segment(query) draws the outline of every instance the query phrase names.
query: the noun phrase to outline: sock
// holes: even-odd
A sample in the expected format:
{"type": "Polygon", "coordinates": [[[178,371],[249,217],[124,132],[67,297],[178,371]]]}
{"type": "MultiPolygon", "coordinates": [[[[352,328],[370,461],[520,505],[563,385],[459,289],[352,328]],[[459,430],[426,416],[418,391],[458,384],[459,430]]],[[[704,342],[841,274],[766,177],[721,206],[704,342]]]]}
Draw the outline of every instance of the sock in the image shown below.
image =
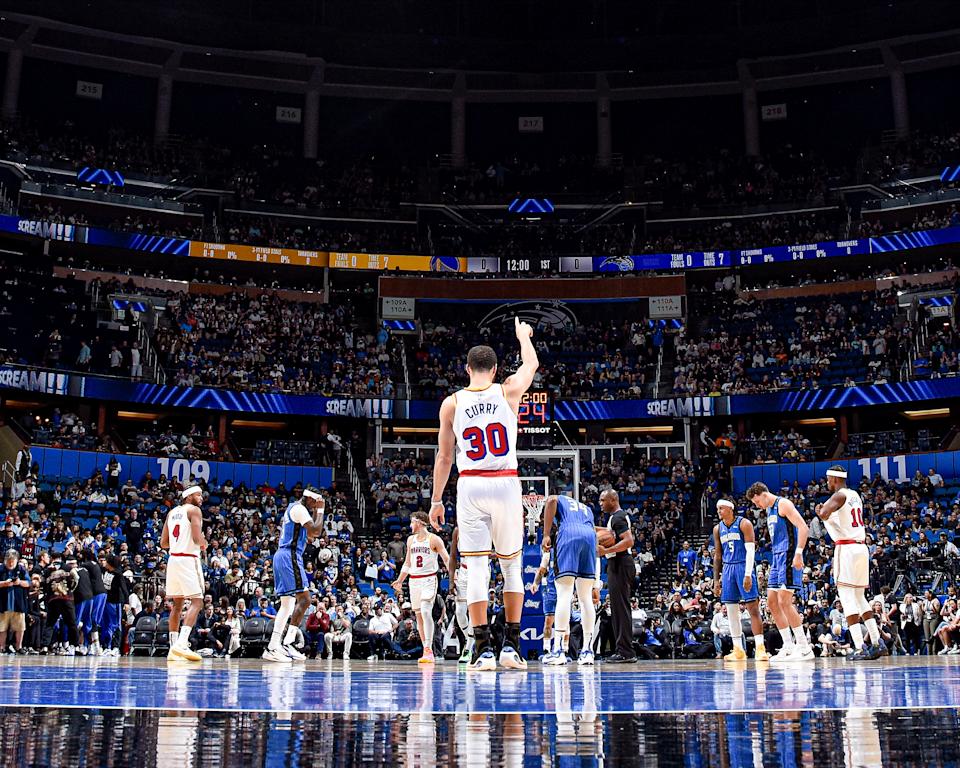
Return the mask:
{"type": "Polygon", "coordinates": [[[543,648],[544,652],[550,652],[552,648],[552,633],[549,637],[544,633],[543,640],[543,648]]]}
{"type": "Polygon", "coordinates": [[[171,648],[175,647],[178,643],[178,639],[179,631],[171,631],[169,634],[169,644],[171,648]]]}
{"type": "Polygon", "coordinates": [[[178,640],[178,647],[185,648],[189,648],[189,640],[193,627],[182,623],[178,640]]]}
{"type": "Polygon", "coordinates": [[[793,647],[795,643],[789,625],[785,628],[777,628],[780,634],[783,642],[783,649],[789,649],[793,647]]]}
{"type": "Polygon", "coordinates": [[[758,650],[765,649],[765,641],[763,635],[754,635],[755,651],[760,651],[758,650]]]}
{"type": "Polygon", "coordinates": [[[880,641],[880,632],[875,618],[873,617],[864,621],[864,625],[866,626],[872,644],[877,645],[880,641]]]}
{"type": "Polygon", "coordinates": [[[583,632],[583,651],[592,651],[593,643],[593,635],[596,622],[596,613],[592,595],[593,579],[578,578],[576,582],[576,589],[581,612],[581,624],[583,632]]]}
{"type": "Polygon", "coordinates": [[[474,649],[475,645],[475,639],[474,632],[472,627],[468,627],[467,631],[466,636],[467,649],[472,653],[474,649]]]}
{"type": "Polygon", "coordinates": [[[859,622],[849,626],[849,631],[853,641],[856,650],[862,650],[863,646],[863,635],[862,626],[859,622]]]}
{"type": "Polygon", "coordinates": [[[297,637],[297,628],[289,625],[284,640],[284,644],[288,645],[292,645],[295,641],[297,637]]]}
{"type": "Polygon", "coordinates": [[[553,652],[559,654],[563,653],[567,650],[569,643],[568,638],[570,633],[555,631],[554,630],[553,652]]]}
{"type": "Polygon", "coordinates": [[[270,650],[280,650],[284,634],[287,628],[288,622],[295,608],[295,598],[291,595],[285,595],[280,598],[280,607],[274,619],[274,626],[268,648],[270,650]]]}
{"type": "Polygon", "coordinates": [[[809,647],[809,643],[807,639],[806,634],[803,629],[802,625],[795,627],[791,629],[795,638],[796,645],[802,650],[806,651],[809,647]]]}
{"type": "Polygon", "coordinates": [[[490,634],[489,625],[474,628],[475,650],[475,655],[478,657],[488,650],[490,645],[490,634]]]}
{"type": "MultiPolygon", "coordinates": [[[[513,647],[517,651],[519,652],[520,644],[520,622],[507,622],[506,626],[505,641],[505,645],[513,647]]],[[[558,634],[555,629],[554,635],[558,634]]]]}
{"type": "Polygon", "coordinates": [[[744,650],[744,645],[742,635],[742,631],[741,614],[739,604],[730,603],[727,607],[731,638],[733,648],[744,650]]]}
{"type": "Polygon", "coordinates": [[[435,624],[433,617],[433,601],[421,603],[421,614],[424,630],[423,644],[425,649],[432,649],[435,624]]]}

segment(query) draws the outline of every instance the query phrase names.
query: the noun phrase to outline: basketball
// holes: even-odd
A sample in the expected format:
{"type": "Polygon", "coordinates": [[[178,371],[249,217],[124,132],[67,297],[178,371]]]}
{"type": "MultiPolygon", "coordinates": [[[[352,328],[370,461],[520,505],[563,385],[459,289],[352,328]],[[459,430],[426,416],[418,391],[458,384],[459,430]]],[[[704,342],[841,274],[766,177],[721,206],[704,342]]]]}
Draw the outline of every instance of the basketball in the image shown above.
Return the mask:
{"type": "Polygon", "coordinates": [[[596,527],[598,545],[605,547],[612,547],[615,543],[615,537],[612,531],[607,528],[601,527],[596,527]]]}

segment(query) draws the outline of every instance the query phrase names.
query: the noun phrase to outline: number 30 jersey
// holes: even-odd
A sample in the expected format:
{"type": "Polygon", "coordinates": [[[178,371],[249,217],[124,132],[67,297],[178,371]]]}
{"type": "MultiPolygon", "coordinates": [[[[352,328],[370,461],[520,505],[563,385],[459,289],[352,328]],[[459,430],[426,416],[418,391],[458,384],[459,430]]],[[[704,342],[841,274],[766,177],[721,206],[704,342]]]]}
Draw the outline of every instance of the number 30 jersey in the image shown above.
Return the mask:
{"type": "Polygon", "coordinates": [[[844,488],[837,492],[845,495],[846,501],[840,508],[825,521],[825,526],[833,541],[846,541],[865,542],[866,533],[863,518],[863,502],[857,491],[849,488],[844,488]]]}
{"type": "Polygon", "coordinates": [[[481,390],[462,389],[455,394],[455,412],[453,424],[458,449],[457,466],[459,471],[477,471],[488,472],[517,469],[517,417],[504,396],[502,384],[493,384],[481,390]]]}

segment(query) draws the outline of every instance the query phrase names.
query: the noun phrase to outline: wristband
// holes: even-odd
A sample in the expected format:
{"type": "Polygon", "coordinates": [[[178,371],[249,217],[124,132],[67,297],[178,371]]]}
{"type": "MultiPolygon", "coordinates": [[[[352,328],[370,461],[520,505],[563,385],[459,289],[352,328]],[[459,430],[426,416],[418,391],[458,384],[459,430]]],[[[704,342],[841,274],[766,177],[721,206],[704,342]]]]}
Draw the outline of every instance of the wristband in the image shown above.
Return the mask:
{"type": "Polygon", "coordinates": [[[431,501],[431,507],[439,505],[439,506],[443,506],[443,502],[444,501],[441,500],[437,501],[431,501]]]}
{"type": "Polygon", "coordinates": [[[799,547],[798,546],[795,550],[795,554],[803,555],[803,548],[799,547]]]}

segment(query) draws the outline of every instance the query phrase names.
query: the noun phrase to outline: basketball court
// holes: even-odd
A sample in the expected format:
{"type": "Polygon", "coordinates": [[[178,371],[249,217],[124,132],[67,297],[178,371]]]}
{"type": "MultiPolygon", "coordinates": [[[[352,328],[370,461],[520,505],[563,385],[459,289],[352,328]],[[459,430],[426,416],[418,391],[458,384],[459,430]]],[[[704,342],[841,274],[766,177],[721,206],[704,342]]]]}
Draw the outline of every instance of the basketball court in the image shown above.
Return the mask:
{"type": "Polygon", "coordinates": [[[603,765],[630,760],[652,765],[868,765],[951,764],[960,758],[956,735],[960,702],[960,664],[955,657],[898,657],[860,665],[837,658],[793,665],[651,662],[615,668],[543,668],[533,663],[526,672],[468,673],[449,661],[427,669],[411,663],[314,661],[290,667],[249,660],[207,660],[197,665],[154,658],[90,659],[15,659],[6,664],[0,702],[4,706],[3,751],[33,749],[35,765],[169,765],[176,754],[180,765],[243,765],[269,750],[270,765],[603,765]],[[159,749],[133,759],[116,751],[133,730],[159,749]],[[349,737],[357,739],[345,753],[336,745],[349,737]],[[187,750],[169,751],[171,740],[187,750]]]}

